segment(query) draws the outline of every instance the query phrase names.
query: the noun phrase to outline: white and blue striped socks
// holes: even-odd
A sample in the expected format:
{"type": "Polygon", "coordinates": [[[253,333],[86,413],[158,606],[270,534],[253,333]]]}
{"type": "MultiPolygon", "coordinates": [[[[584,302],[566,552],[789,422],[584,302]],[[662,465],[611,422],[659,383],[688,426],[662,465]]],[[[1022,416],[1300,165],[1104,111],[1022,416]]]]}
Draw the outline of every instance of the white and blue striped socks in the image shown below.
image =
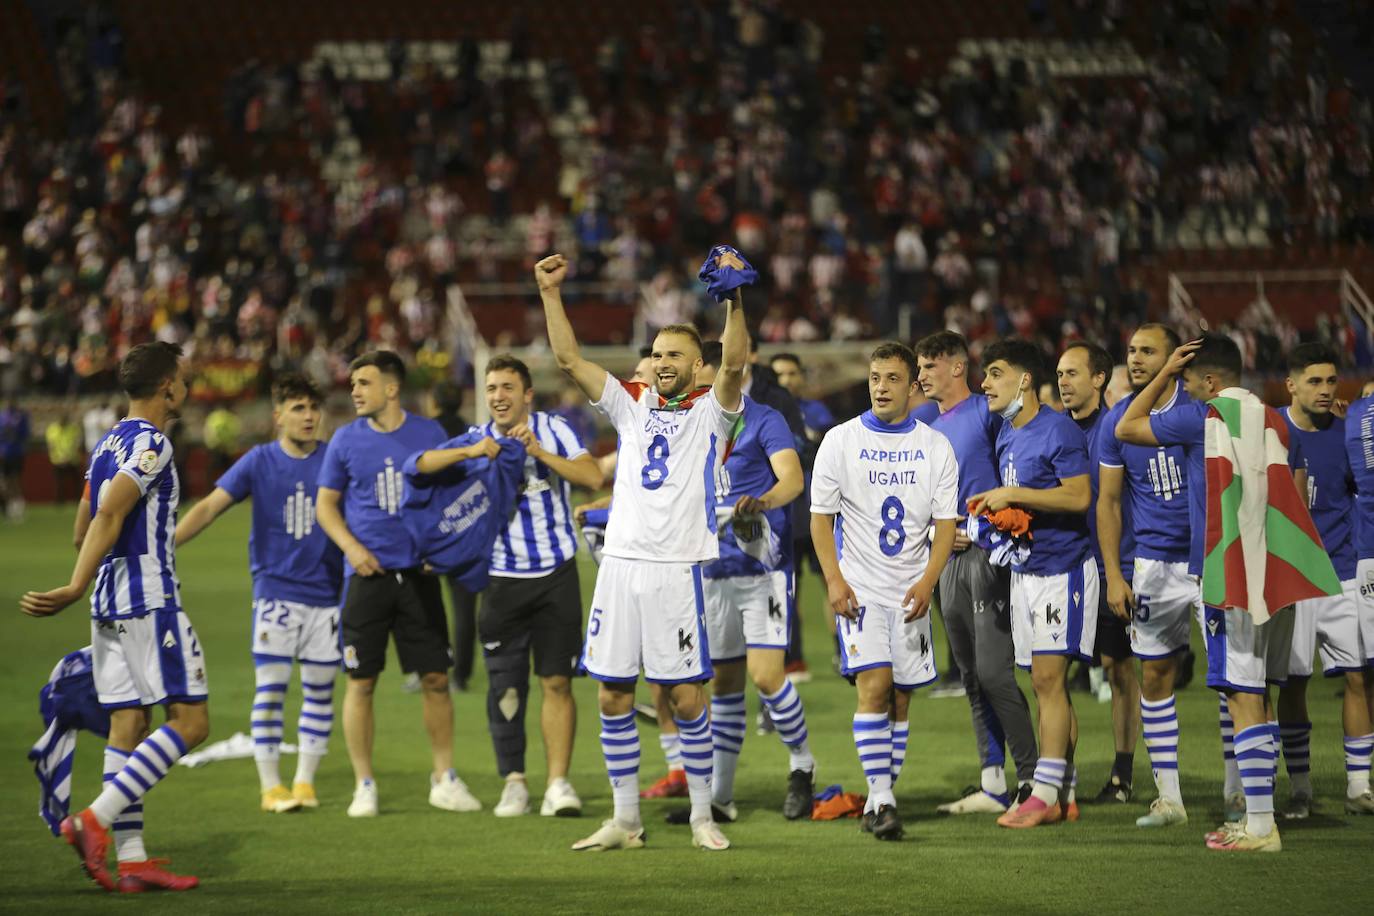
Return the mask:
{"type": "Polygon", "coordinates": [[[1149,757],[1154,778],[1160,797],[1182,805],[1178,763],[1179,728],[1175,697],[1171,695],[1165,699],[1153,701],[1142,698],[1140,702],[1144,741],[1149,757]]]}
{"type": "Polygon", "coordinates": [[[294,783],[313,783],[319,762],[327,752],[333,719],[333,693],[338,666],[301,662],[300,669],[303,701],[298,724],[298,763],[294,783]]]}
{"type": "Polygon", "coordinates": [[[1064,785],[1068,767],[1067,758],[1049,758],[1041,756],[1038,761],[1034,773],[1033,795],[1047,805],[1059,804],[1061,791],[1064,785]]]}
{"type": "Polygon", "coordinates": [[[636,829],[640,826],[638,775],[640,759],[640,747],[634,711],[622,716],[601,715],[601,726],[600,739],[613,794],[614,817],[625,828],[636,829]]]}
{"type": "MultiPolygon", "coordinates": [[[[112,827],[117,858],[121,862],[145,861],[147,857],[143,839],[143,805],[140,801],[129,805],[113,820],[112,827]]],[[[103,782],[108,785],[125,765],[130,757],[130,753],[107,745],[104,754],[103,782]]]]}
{"type": "Polygon", "coordinates": [[[712,785],[712,740],[708,712],[705,708],[694,720],[673,719],[679,728],[679,737],[691,804],[691,821],[695,823],[711,819],[712,785]]]}
{"type": "Polygon", "coordinates": [[[1274,738],[1269,725],[1265,723],[1242,729],[1235,737],[1235,752],[1246,803],[1246,826],[1249,833],[1255,836],[1267,836],[1274,826],[1274,783],[1275,761],[1274,738]]]}
{"type": "Polygon", "coordinates": [[[1357,798],[1370,790],[1371,759],[1374,754],[1374,733],[1362,736],[1345,738],[1344,743],[1347,780],[1347,798],[1357,798]]]}
{"type": "Polygon", "coordinates": [[[784,679],[783,686],[773,695],[760,694],[774,724],[778,738],[789,748],[789,770],[814,771],[815,760],[809,748],[809,738],[804,711],[800,695],[791,681],[784,679]]]}
{"type": "Polygon", "coordinates": [[[903,766],[906,754],[909,734],[909,721],[899,721],[892,724],[892,732],[891,772],[893,785],[897,781],[903,766]]]}
{"type": "Polygon", "coordinates": [[[1310,772],[1310,742],[1312,727],[1311,722],[1280,723],[1280,739],[1285,766],[1289,777],[1291,794],[1312,798],[1312,791],[1310,772]]]}
{"type": "Polygon", "coordinates": [[[733,787],[738,761],[746,731],[745,695],[741,693],[712,696],[710,703],[710,728],[713,750],[712,796],[715,803],[723,805],[733,801],[733,787]]]}
{"type": "Polygon", "coordinates": [[[255,657],[255,690],[250,719],[250,730],[254,746],[254,757],[260,780],[260,789],[265,792],[281,784],[279,765],[280,747],[283,735],[283,704],[291,669],[290,662],[270,661],[255,657]]]}
{"type": "Polygon", "coordinates": [[[879,713],[856,713],[853,718],[854,739],[860,762],[865,774],[869,797],[864,811],[875,811],[883,804],[895,804],[895,797],[892,790],[892,727],[887,712],[879,713]]]}
{"type": "Polygon", "coordinates": [[[681,747],[679,738],[676,732],[660,732],[659,741],[669,771],[683,770],[683,761],[681,755],[681,747]]]}
{"type": "Polygon", "coordinates": [[[1235,750],[1235,741],[1234,722],[1229,712],[1229,707],[1225,695],[1219,693],[1219,718],[1224,767],[1224,796],[1228,797],[1242,791],[1240,775],[1235,750]]]}
{"type": "Polygon", "coordinates": [[[175,730],[169,725],[164,725],[141,742],[125,761],[120,769],[109,779],[100,795],[90,807],[100,824],[109,828],[119,815],[131,806],[138,805],[145,794],[165,776],[178,759],[186,753],[186,746],[175,730]]]}

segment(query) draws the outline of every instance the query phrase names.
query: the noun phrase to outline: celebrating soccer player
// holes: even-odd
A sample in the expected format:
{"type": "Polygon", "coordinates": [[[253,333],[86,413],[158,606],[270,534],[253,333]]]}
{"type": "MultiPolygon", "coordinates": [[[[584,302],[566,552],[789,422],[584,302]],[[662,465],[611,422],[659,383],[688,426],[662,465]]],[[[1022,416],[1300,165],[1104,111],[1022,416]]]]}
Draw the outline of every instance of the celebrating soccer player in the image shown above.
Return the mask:
{"type": "MultiPolygon", "coordinates": [[[[952,556],[940,576],[940,607],[951,648],[963,678],[982,767],[980,786],[958,800],[938,807],[945,814],[1001,814],[1014,802],[1006,784],[1004,743],[1012,753],[1018,782],[1028,795],[1037,759],[1036,738],[1027,703],[1015,677],[1010,615],[1009,571],[990,562],[986,538],[979,544],[969,539],[964,518],[954,540],[952,556]]],[[[938,408],[929,425],[947,437],[959,458],[958,512],[964,513],[970,496],[997,486],[995,441],[1004,421],[987,410],[987,398],[973,395],[968,384],[970,361],[965,338],[948,330],[925,337],[916,347],[921,389],[938,408]]]]}
{"type": "Polygon", "coordinates": [[[344,733],[357,784],[348,815],[375,816],[378,812],[378,795],[372,764],[374,726],[373,692],[385,662],[388,639],[393,632],[402,669],[421,675],[425,726],[430,738],[433,767],[429,803],[450,811],[476,811],[482,806],[452,768],[453,715],[447,674],[450,664],[449,639],[438,579],[422,571],[417,548],[401,517],[403,466],[410,455],[445,442],[446,436],[438,422],[404,411],[399,400],[406,367],[391,351],[373,351],[356,358],[350,366],[350,383],[357,420],[335,432],[326,451],[319,477],[317,512],[320,525],[345,554],[348,578],[341,615],[344,666],[349,677],[344,700],[344,733]]]}
{"type": "Polygon", "coordinates": [[[817,454],[812,481],[812,537],[821,564],[843,654],[842,674],[853,677],[858,693],[853,736],[869,789],[862,827],[881,840],[899,840],[904,833],[892,787],[904,761],[911,691],[937,679],[928,612],[932,594],[952,550],[957,526],[959,470],[949,439],[910,416],[917,389],[918,360],[908,346],[886,342],[872,351],[869,370],[870,410],[828,431],[817,454]]]}
{"type": "MultiPolygon", "coordinates": [[[[559,292],[567,271],[567,259],[555,253],[534,266],[555,361],[614,426],[620,439],[610,518],[589,617],[582,666],[600,684],[601,738],[614,798],[614,815],[590,836],[574,844],[576,851],[643,847],[638,795],[639,742],[635,721],[633,689],[641,666],[648,680],[669,686],[689,785],[693,845],[709,850],[724,850],[730,845],[711,817],[712,747],[704,685],[713,673],[703,635],[702,563],[719,558],[712,480],[715,467],[741,414],[741,385],[749,348],[739,292],[728,298],[721,365],[711,389],[694,389],[695,374],[701,367],[701,341],[694,326],[673,324],[658,331],[651,355],[654,386],[620,381],[582,355],[559,292]]],[[[743,266],[737,255],[719,254],[719,268],[743,266]]]]}
{"type": "Polygon", "coordinates": [[[50,616],[81,599],[95,579],[92,601],[92,652],[95,684],[101,705],[110,711],[110,731],[104,757],[105,788],[89,807],[61,822],[61,835],[74,847],[87,874],[108,891],[117,889],[106,862],[113,828],[120,891],[134,893],[155,889],[186,890],[198,886],[197,878],[169,873],[146,853],[142,832],[144,795],[165,777],[177,760],[205,739],[209,729],[205,659],[193,627],[182,609],[174,558],[174,542],[180,486],[166,430],[178,417],[188,391],[180,346],[158,341],[133,347],[121,362],[117,376],[130,401],[128,414],[96,446],[89,465],[92,516],[68,586],[22,596],[20,609],[32,616],[50,616]],[[165,706],[167,723],[150,734],[152,706],[165,706]]]}
{"type": "Polygon", "coordinates": [[[1020,339],[1004,339],[991,345],[984,351],[987,407],[1006,421],[997,439],[997,455],[1002,486],[973,496],[969,508],[970,514],[995,513],[1014,507],[1031,513],[1029,550],[1011,559],[1012,630],[1017,664],[1030,669],[1038,706],[1040,750],[1031,797],[997,819],[1000,826],[1026,828],[1060,821],[1067,813],[1061,799],[1072,762],[1075,716],[1065,682],[1070,659],[1090,657],[1094,643],[1098,586],[1097,569],[1090,550],[1086,513],[1092,498],[1087,449],[1083,434],[1070,418],[1042,406],[1037,395],[1046,368],[1037,345],[1020,339]]]}

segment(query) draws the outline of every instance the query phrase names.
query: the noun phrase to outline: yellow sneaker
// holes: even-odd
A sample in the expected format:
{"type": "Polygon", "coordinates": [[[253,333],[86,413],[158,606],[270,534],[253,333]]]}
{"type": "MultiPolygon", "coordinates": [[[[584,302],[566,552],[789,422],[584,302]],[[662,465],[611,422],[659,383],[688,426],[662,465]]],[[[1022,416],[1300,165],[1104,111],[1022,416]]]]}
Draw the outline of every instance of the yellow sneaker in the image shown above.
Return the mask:
{"type": "Polygon", "coordinates": [[[270,813],[284,813],[297,810],[301,807],[302,802],[282,785],[278,785],[261,793],[261,810],[270,813]]]}
{"type": "Polygon", "coordinates": [[[302,808],[318,808],[319,804],[313,783],[295,782],[292,787],[291,793],[298,802],[302,808]]]}

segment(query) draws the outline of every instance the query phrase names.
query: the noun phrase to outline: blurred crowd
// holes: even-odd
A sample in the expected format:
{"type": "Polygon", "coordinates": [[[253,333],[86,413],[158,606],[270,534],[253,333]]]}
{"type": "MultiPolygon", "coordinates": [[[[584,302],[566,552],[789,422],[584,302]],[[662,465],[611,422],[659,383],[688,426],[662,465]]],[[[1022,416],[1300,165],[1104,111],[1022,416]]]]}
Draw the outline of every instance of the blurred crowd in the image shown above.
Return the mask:
{"type": "MultiPolygon", "coordinates": [[[[710,245],[730,239],[761,269],[762,288],[751,294],[757,336],[767,342],[859,339],[949,326],[976,341],[1009,334],[1040,340],[1048,352],[1083,337],[1121,353],[1122,331],[1165,305],[1145,272],[1161,248],[1374,241],[1374,187],[1370,180],[1371,107],[1323,59],[1319,48],[1299,67],[1292,36],[1259,4],[1152,3],[1148,76],[1066,81],[1025,60],[961,59],[938,69],[879,29],[865,32],[855,73],[827,74],[825,33],[780,2],[675,3],[669,26],[630,26],[577,53],[595,57],[591,70],[560,59],[529,61],[529,22],[513,17],[507,53],[493,64],[474,40],[459,43],[454,75],[411,60],[401,42],[388,47],[388,78],[367,83],[337,75],[327,61],[279,66],[245,63],[223,86],[223,134],[264,163],[283,145],[303,151],[296,167],[237,174],[211,139],[215,124],[168,125],[155,90],[127,79],[118,23],[98,13],[64,32],[56,58],[71,122],[63,140],[39,138],[16,103],[0,119],[0,294],[0,391],[108,391],[116,363],[131,344],[153,337],[183,342],[200,370],[198,395],[210,401],[258,392],[277,365],[296,364],[326,387],[342,383],[352,354],[377,345],[399,351],[428,379],[459,371],[443,335],[448,284],[525,283],[532,262],[554,248],[571,254],[583,294],[635,306],[646,329],[689,319],[712,329],[694,269],[710,245]]],[[[1297,335],[1283,317],[1259,311],[1236,326],[1254,354],[1297,335]]],[[[1074,37],[1097,37],[1124,19],[1123,3],[1073,2],[1074,37]]],[[[1322,331],[1338,342],[1357,334],[1337,320],[1322,331]]]]}

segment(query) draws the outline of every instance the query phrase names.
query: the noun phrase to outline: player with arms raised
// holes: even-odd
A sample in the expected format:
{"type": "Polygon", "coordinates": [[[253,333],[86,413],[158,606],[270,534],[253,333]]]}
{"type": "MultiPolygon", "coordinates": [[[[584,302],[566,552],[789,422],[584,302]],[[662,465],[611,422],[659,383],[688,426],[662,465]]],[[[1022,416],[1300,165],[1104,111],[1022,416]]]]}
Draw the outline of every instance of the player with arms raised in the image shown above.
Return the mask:
{"type": "MultiPolygon", "coordinates": [[[[703,684],[712,674],[703,628],[702,563],[719,558],[713,484],[715,470],[742,406],[741,386],[749,345],[738,291],[727,302],[721,365],[711,389],[693,390],[695,375],[702,364],[700,337],[691,325],[673,325],[658,331],[651,353],[654,386],[621,381],[583,357],[558,291],[567,273],[567,259],[555,253],[535,266],[554,360],[616,428],[620,441],[610,518],[593,598],[582,665],[600,683],[601,740],[614,795],[614,815],[590,836],[572,846],[576,851],[643,847],[638,788],[639,747],[632,694],[642,666],[647,679],[669,687],[689,783],[693,845],[709,850],[723,850],[730,845],[711,817],[712,745],[703,684]]],[[[727,251],[718,258],[721,268],[744,268],[738,256],[727,251]]]]}
{"type": "Polygon", "coordinates": [[[871,410],[828,431],[819,449],[813,471],[811,531],[843,652],[842,674],[854,677],[859,696],[853,722],[854,739],[869,789],[863,827],[881,840],[899,840],[904,832],[891,786],[900,761],[893,757],[893,722],[907,724],[910,691],[936,680],[928,610],[933,592],[952,550],[958,517],[958,467],[951,444],[943,435],[909,416],[917,390],[918,361],[912,350],[899,343],[883,343],[871,354],[869,381],[871,410]],[[889,719],[889,699],[895,687],[894,716],[889,719]],[[927,536],[934,524],[933,543],[927,536]]]}

